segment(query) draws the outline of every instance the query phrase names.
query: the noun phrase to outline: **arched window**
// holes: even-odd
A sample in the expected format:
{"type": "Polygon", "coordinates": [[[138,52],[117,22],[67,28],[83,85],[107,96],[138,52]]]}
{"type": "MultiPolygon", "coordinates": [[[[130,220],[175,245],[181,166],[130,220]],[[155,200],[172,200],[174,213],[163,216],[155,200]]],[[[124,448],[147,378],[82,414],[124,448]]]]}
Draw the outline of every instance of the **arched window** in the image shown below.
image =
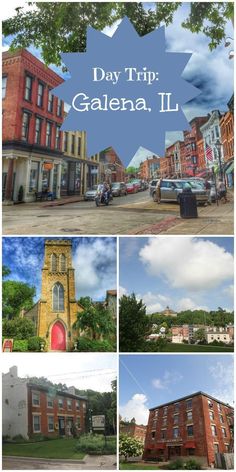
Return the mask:
{"type": "Polygon", "coordinates": [[[61,254],[60,257],[60,270],[61,272],[65,272],[66,270],[66,258],[64,254],[61,254]]]}
{"type": "Polygon", "coordinates": [[[51,257],[51,270],[52,272],[56,272],[57,270],[57,256],[54,254],[52,254],[51,257]]]}
{"type": "Polygon", "coordinates": [[[54,285],[53,290],[53,311],[64,311],[64,289],[62,285],[58,282],[54,285]]]}

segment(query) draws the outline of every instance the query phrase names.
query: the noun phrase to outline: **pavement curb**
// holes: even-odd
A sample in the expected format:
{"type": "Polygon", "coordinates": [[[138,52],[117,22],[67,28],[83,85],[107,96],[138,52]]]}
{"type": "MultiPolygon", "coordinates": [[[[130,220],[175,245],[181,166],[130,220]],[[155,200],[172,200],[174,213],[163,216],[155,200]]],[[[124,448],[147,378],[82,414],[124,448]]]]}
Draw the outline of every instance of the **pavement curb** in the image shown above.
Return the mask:
{"type": "MultiPolygon", "coordinates": [[[[67,463],[68,462],[78,464],[86,464],[86,461],[84,460],[63,459],[57,458],[53,458],[55,459],[49,458],[33,457],[15,456],[3,455],[2,458],[9,459],[17,460],[21,461],[29,461],[29,462],[33,460],[44,462],[46,463],[51,462],[58,462],[58,461],[63,463],[63,462],[67,463]]],[[[84,456],[87,457],[89,456],[84,456]]]]}

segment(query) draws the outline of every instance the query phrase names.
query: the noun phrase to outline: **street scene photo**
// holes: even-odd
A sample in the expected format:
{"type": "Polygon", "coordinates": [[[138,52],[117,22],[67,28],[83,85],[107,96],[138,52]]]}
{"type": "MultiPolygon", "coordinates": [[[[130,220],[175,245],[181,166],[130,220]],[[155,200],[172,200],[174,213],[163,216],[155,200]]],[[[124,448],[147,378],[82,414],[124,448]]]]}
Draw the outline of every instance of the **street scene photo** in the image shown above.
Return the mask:
{"type": "Polygon", "coordinates": [[[175,237],[160,236],[147,238],[121,237],[119,243],[119,348],[121,352],[234,352],[234,259],[233,238],[215,237],[175,237]]]}
{"type": "Polygon", "coordinates": [[[56,364],[52,356],[40,354],[30,355],[5,354],[2,364],[2,422],[3,444],[3,469],[15,470],[38,469],[62,469],[91,470],[116,469],[116,360],[115,355],[102,354],[98,357],[94,354],[68,354],[69,358],[59,353],[56,364]]]}
{"type": "Polygon", "coordinates": [[[65,351],[116,351],[117,295],[116,256],[116,238],[109,237],[105,238],[37,238],[4,238],[3,243],[2,319],[3,352],[16,351],[22,352],[29,351],[52,352],[65,351]]]}
{"type": "MultiPolygon", "coordinates": [[[[104,3],[68,2],[38,2],[20,7],[20,1],[18,9],[10,9],[3,22],[2,91],[3,105],[3,167],[3,231],[4,235],[31,234],[39,235],[122,234],[233,234],[234,147],[233,74],[233,3],[164,3],[104,3]],[[165,25],[166,50],[171,53],[192,53],[182,75],[184,80],[199,89],[200,94],[182,106],[190,128],[166,132],[165,149],[161,155],[157,155],[155,149],[149,149],[147,140],[140,134],[139,148],[123,162],[107,131],[107,144],[105,149],[98,148],[93,157],[88,154],[87,138],[94,141],[83,129],[62,131],[61,127],[70,112],[71,103],[66,103],[51,92],[71,76],[61,59],[60,53],[84,52],[86,48],[86,27],[91,26],[111,37],[126,15],[141,36],[147,35],[160,26],[165,25]]],[[[120,143],[128,139],[120,133],[120,143]]]]}
{"type": "Polygon", "coordinates": [[[232,355],[177,355],[120,355],[119,372],[119,416],[120,420],[119,437],[119,461],[121,470],[165,470],[234,469],[234,411],[233,406],[234,400],[233,377],[234,364],[232,355]]]}

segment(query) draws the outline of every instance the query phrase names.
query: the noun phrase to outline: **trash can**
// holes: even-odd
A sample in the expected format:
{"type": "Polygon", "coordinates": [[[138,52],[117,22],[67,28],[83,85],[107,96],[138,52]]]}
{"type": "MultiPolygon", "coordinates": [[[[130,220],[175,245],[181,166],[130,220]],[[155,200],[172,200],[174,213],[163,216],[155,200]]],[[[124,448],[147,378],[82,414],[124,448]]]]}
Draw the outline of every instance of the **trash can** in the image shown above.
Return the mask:
{"type": "Polygon", "coordinates": [[[191,188],[185,188],[179,197],[180,205],[180,214],[181,218],[196,218],[198,217],[197,206],[196,196],[193,194],[191,188]]]}

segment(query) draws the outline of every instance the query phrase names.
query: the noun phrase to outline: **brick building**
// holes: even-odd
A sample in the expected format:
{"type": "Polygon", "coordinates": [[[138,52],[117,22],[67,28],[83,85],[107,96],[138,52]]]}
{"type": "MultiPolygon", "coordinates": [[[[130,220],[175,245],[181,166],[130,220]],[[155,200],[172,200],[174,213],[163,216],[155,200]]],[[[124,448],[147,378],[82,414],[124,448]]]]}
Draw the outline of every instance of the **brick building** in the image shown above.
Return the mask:
{"type": "Polygon", "coordinates": [[[60,193],[62,157],[62,135],[60,129],[63,119],[63,102],[51,93],[51,89],[62,83],[63,79],[24,48],[15,52],[4,52],[2,68],[3,78],[3,92],[2,96],[3,122],[2,138],[3,142],[3,199],[8,203],[21,199],[26,202],[33,201],[35,197],[35,191],[49,190],[59,197],[60,193]]]}
{"type": "Polygon", "coordinates": [[[134,422],[126,422],[121,420],[119,430],[120,434],[125,434],[134,437],[144,443],[145,441],[147,426],[143,425],[138,425],[134,422]]]}
{"type": "Polygon", "coordinates": [[[184,136],[185,156],[182,165],[182,173],[188,175],[195,175],[200,168],[200,165],[202,165],[202,154],[201,157],[201,161],[200,163],[197,143],[202,139],[202,135],[200,129],[202,125],[207,122],[208,118],[206,115],[201,117],[197,117],[193,118],[190,122],[191,130],[184,131],[184,136]]]}
{"type": "Polygon", "coordinates": [[[220,120],[221,140],[223,148],[224,160],[224,173],[228,187],[232,187],[234,184],[234,115],[232,111],[229,111],[224,114],[220,120]]]}
{"type": "Polygon", "coordinates": [[[114,148],[110,148],[105,151],[101,152],[99,157],[100,163],[100,169],[101,181],[106,181],[110,183],[117,182],[124,182],[125,180],[125,168],[121,160],[113,149],[114,148]]]}
{"type": "Polygon", "coordinates": [[[87,398],[76,395],[74,387],[69,387],[68,391],[59,391],[54,388],[32,383],[27,379],[18,378],[16,366],[10,368],[8,373],[3,374],[2,383],[2,429],[3,434],[12,438],[17,435],[21,435],[27,439],[41,435],[48,437],[70,437],[75,434],[79,434],[85,432],[85,419],[87,404],[87,398]]]}
{"type": "Polygon", "coordinates": [[[153,158],[148,158],[140,164],[140,173],[139,175],[140,179],[147,181],[152,180],[150,179],[158,178],[160,174],[160,160],[161,159],[156,156],[151,157],[153,158]]]}
{"type": "Polygon", "coordinates": [[[34,322],[37,336],[44,338],[46,342],[46,350],[51,351],[64,351],[72,349],[79,334],[72,326],[77,319],[77,313],[83,311],[83,309],[76,300],[75,295],[75,284],[74,269],[72,265],[72,242],[69,240],[45,240],[45,247],[44,264],[42,270],[42,280],[41,297],[39,301],[35,304],[33,308],[23,314],[24,317],[30,319],[34,322]]]}
{"type": "Polygon", "coordinates": [[[222,113],[218,110],[213,110],[208,116],[208,118],[204,124],[200,128],[204,142],[205,158],[205,165],[208,170],[214,169],[216,173],[220,172],[220,163],[223,169],[224,159],[224,152],[222,144],[220,121],[222,117],[222,113]],[[207,159],[206,154],[206,148],[207,146],[211,149],[212,153],[212,160],[207,159]],[[220,156],[216,147],[217,141],[220,141],[221,145],[220,156]]]}
{"type": "Polygon", "coordinates": [[[172,172],[171,159],[170,159],[167,157],[164,157],[160,158],[160,174],[161,178],[169,178],[172,174],[172,172]]]}
{"type": "Polygon", "coordinates": [[[206,466],[214,466],[216,453],[233,452],[233,408],[209,395],[200,391],[165,404],[150,409],[149,418],[143,456],[146,459],[156,459],[161,458],[165,460],[171,460],[176,458],[189,456],[194,457],[199,461],[206,466]]]}

